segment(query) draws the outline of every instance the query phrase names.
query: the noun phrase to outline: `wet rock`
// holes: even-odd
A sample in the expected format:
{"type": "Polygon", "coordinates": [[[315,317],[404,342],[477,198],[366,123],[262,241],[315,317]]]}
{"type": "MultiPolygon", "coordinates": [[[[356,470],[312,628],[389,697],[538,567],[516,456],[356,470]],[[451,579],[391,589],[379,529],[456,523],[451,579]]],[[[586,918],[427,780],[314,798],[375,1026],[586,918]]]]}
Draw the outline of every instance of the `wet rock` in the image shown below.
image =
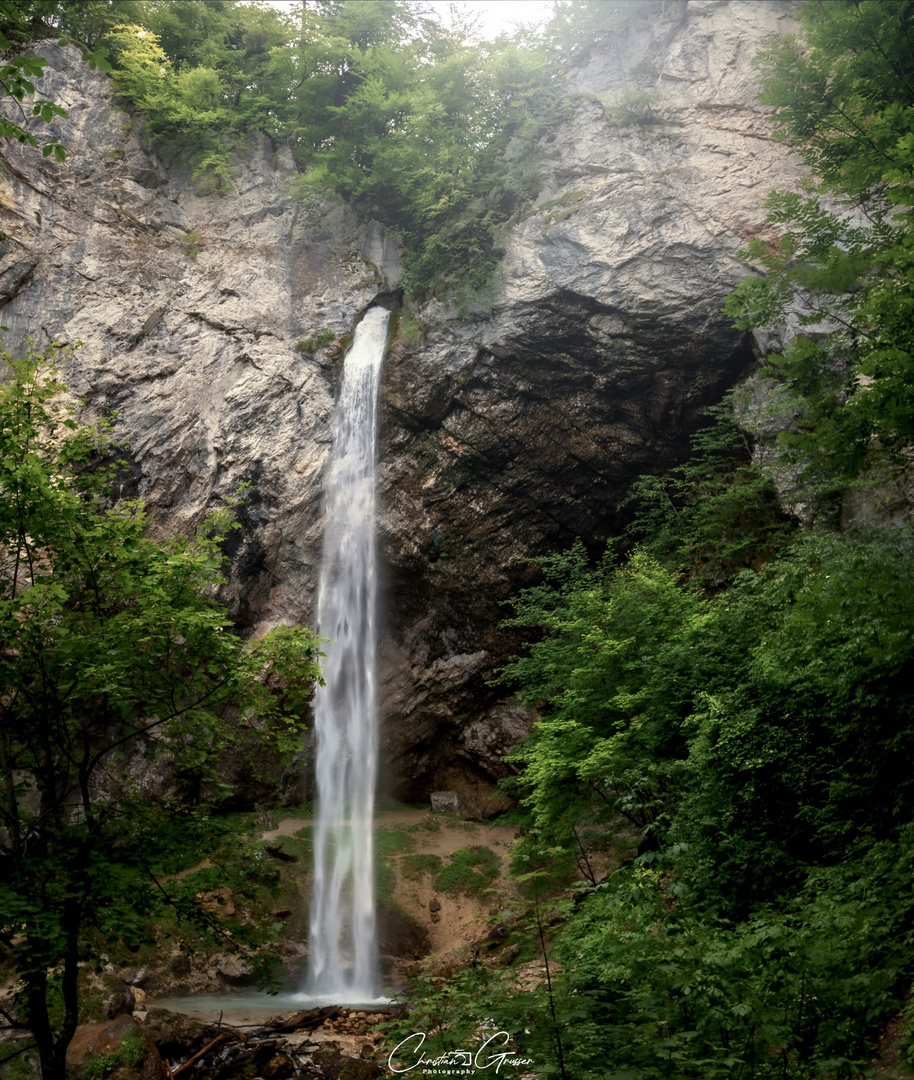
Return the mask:
{"type": "Polygon", "coordinates": [[[354,1058],[331,1049],[324,1049],[314,1054],[314,1061],[320,1067],[322,1076],[329,1080],[375,1080],[388,1074],[379,1061],[354,1058]]]}
{"type": "Polygon", "coordinates": [[[78,1027],[67,1049],[67,1069],[79,1070],[88,1058],[105,1056],[117,1049],[128,1032],[138,1032],[138,1026],[130,1015],[119,1015],[108,1023],[84,1025],[78,1027]]]}
{"type": "Polygon", "coordinates": [[[748,61],[769,34],[791,30],[793,4],[672,4],[659,20],[634,20],[618,44],[592,55],[568,76],[573,116],[539,143],[542,192],[505,230],[501,283],[491,303],[463,321],[441,304],[422,312],[429,330],[423,343],[391,354],[383,390],[381,545],[388,563],[389,636],[382,642],[380,680],[387,752],[410,800],[451,788],[468,804],[484,807],[496,780],[509,774],[501,750],[528,730],[531,714],[508,701],[492,679],[522,641],[518,631],[500,626],[511,611],[503,606],[518,588],[538,580],[529,559],[582,539],[595,554],[625,521],[619,508],[634,478],[681,460],[704,409],[755,365],[753,347],[720,313],[724,298],[749,271],[737,256],[749,236],[764,233],[766,191],[793,186],[803,173],[797,158],[771,138],[767,110],[757,104],[748,61]],[[639,125],[614,111],[613,104],[635,85],[656,95],[657,124],[639,125]]]}
{"type": "Polygon", "coordinates": [[[264,844],[263,849],[269,856],[278,860],[291,863],[295,863],[299,861],[299,856],[293,852],[287,850],[277,845],[268,844],[264,844]]]}
{"type": "Polygon", "coordinates": [[[124,1015],[132,1015],[136,1008],[136,999],[134,989],[128,985],[122,985],[119,991],[109,1001],[105,1007],[105,1015],[111,1020],[124,1015]]]}
{"type": "Polygon", "coordinates": [[[257,816],[257,825],[265,831],[274,830],[278,827],[278,821],[275,813],[267,807],[259,805],[255,805],[255,809],[257,816]]]}
{"type": "Polygon", "coordinates": [[[184,953],[180,953],[171,960],[170,967],[171,971],[176,975],[185,975],[190,973],[191,969],[191,962],[188,956],[184,953]]]}
{"type": "Polygon", "coordinates": [[[418,959],[426,955],[430,949],[427,932],[421,925],[401,911],[381,903],[377,912],[377,927],[379,950],[383,957],[396,958],[397,961],[418,959]]]}
{"type": "Polygon", "coordinates": [[[119,976],[124,982],[136,987],[142,986],[149,976],[149,970],[145,965],[138,968],[130,968],[122,969],[119,976]]]}
{"type": "Polygon", "coordinates": [[[214,969],[219,976],[230,983],[246,983],[254,981],[251,964],[246,958],[234,955],[229,955],[217,958],[213,964],[214,969]]]}
{"type": "Polygon", "coordinates": [[[121,1015],[104,1024],[79,1025],[66,1051],[66,1065],[68,1074],[79,1078],[93,1061],[113,1055],[107,1074],[121,1080],[129,1076],[133,1080],[165,1080],[166,1070],[161,1059],[144,1028],[128,1015],[121,1015]],[[146,1044],[146,1050],[140,1063],[127,1065],[118,1061],[116,1055],[128,1035],[140,1039],[146,1044]]]}

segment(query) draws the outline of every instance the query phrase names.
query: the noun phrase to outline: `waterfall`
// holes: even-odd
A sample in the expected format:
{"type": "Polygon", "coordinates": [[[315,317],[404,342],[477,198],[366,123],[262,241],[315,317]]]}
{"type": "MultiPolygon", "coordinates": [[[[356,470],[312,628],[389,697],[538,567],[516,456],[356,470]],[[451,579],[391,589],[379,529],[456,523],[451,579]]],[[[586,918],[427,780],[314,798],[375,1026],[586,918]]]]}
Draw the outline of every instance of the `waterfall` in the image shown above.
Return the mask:
{"type": "Polygon", "coordinates": [[[357,327],[353,343],[345,358],[339,396],[333,420],[333,451],[325,483],[325,531],[318,600],[318,632],[328,640],[323,670],[326,685],[317,689],[314,698],[317,800],[314,834],[314,882],[310,919],[308,995],[349,1003],[368,1002],[379,994],[373,859],[373,811],[377,767],[376,644],[376,585],[375,492],[378,384],[386,345],[389,311],[371,307],[357,327]]]}

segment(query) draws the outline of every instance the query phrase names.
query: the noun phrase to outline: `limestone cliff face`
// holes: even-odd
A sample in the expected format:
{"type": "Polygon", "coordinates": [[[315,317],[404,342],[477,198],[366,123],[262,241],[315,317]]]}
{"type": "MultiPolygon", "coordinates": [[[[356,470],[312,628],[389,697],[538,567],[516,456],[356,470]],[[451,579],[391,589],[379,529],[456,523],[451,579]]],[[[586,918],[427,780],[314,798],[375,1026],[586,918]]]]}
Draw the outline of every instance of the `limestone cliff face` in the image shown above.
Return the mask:
{"type": "MultiPolygon", "coordinates": [[[[498,605],[533,573],[523,560],[582,537],[595,546],[614,529],[617,507],[633,477],[679,458],[703,408],[750,368],[754,356],[719,311],[724,297],[747,272],[736,252],[764,227],[763,195],[799,176],[798,162],[770,137],[765,110],[757,107],[749,60],[768,34],[791,30],[791,2],[678,0],[568,75],[572,120],[540,143],[540,197],[504,228],[505,254],[493,295],[467,318],[435,303],[419,314],[428,331],[420,342],[391,351],[382,388],[381,502],[387,619],[381,650],[381,687],[391,785],[410,797],[449,787],[478,804],[504,769],[498,756],[527,729],[529,716],[487,683],[518,641],[498,626],[506,611],[498,605]]],[[[226,598],[238,623],[255,632],[282,622],[311,621],[322,531],[321,485],[338,364],[332,349],[298,352],[295,343],[328,330],[341,337],[378,292],[397,286],[396,246],[375,223],[361,223],[342,205],[305,209],[286,192],[295,170],[287,153],[264,137],[239,158],[233,185],[221,193],[202,191],[182,160],[144,147],[129,117],[118,108],[105,81],[53,46],[45,90],[68,104],[71,118],[58,131],[72,152],[62,167],[14,146],[6,149],[7,172],[1,181],[0,301],[9,348],[23,337],[85,343],[68,366],[68,379],[97,412],[119,410],[119,430],[130,440],[132,469],[124,489],[146,499],[161,531],[186,529],[248,482],[226,598]]]]}
{"type": "Polygon", "coordinates": [[[358,224],[342,204],[307,213],[290,198],[285,185],[296,175],[289,153],[262,136],[240,157],[232,186],[223,193],[206,192],[193,180],[185,162],[143,149],[134,120],[115,105],[109,80],[89,72],[72,49],[43,48],[55,69],[43,81],[44,92],[68,105],[71,118],[56,129],[71,151],[64,166],[14,145],[5,148],[6,171],[0,183],[3,233],[0,288],[8,349],[29,335],[39,344],[84,342],[65,370],[66,379],[97,413],[118,411],[118,428],[129,440],[133,468],[126,490],[147,500],[163,532],[189,530],[244,482],[250,485],[241,513],[243,529],[235,547],[229,600],[233,614],[243,625],[260,628],[309,619],[319,556],[321,473],[327,453],[335,380],[328,355],[319,361],[295,345],[326,330],[342,336],[378,291],[383,271],[397,277],[397,254],[376,223],[358,224]]]}
{"type": "Polygon", "coordinates": [[[384,544],[390,568],[391,639],[386,643],[389,700],[402,777],[415,777],[413,791],[429,780],[456,787],[471,772],[497,771],[496,755],[523,730],[525,716],[484,685],[517,642],[497,625],[506,613],[499,605],[529,573],[521,560],[583,538],[592,545],[613,531],[619,502],[638,473],[658,469],[681,455],[703,409],[748,370],[755,358],[721,313],[723,299],[748,272],[736,255],[749,237],[765,231],[763,200],[769,189],[793,185],[801,170],[794,156],[772,140],[765,110],[757,105],[750,59],[770,34],[791,31],[793,4],[695,0],[668,5],[663,19],[637,25],[628,36],[569,75],[573,120],[541,142],[543,186],[535,205],[504,230],[505,256],[491,312],[473,322],[448,321],[440,310],[426,313],[436,323],[422,347],[392,356],[385,385],[384,544]]]}

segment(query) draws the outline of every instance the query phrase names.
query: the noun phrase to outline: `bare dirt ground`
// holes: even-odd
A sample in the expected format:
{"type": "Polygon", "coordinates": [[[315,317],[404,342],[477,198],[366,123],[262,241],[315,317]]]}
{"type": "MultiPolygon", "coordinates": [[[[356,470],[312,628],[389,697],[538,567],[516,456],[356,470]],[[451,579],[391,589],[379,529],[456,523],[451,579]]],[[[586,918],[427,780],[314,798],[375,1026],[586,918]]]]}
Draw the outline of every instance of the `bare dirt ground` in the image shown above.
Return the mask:
{"type": "MultiPolygon", "coordinates": [[[[419,880],[412,880],[401,873],[400,855],[391,856],[396,876],[396,885],[392,896],[380,896],[381,900],[395,905],[427,931],[431,953],[441,955],[469,945],[485,933],[491,919],[516,896],[513,884],[507,877],[508,855],[516,835],[512,827],[461,820],[451,815],[434,813],[424,807],[380,811],[375,818],[375,828],[408,832],[412,843],[405,855],[437,855],[444,863],[459,849],[476,846],[488,847],[501,858],[501,873],[491,892],[479,897],[437,892],[433,888],[433,874],[423,874],[419,880]]],[[[280,821],[277,828],[264,834],[263,839],[268,842],[282,835],[292,835],[314,822],[311,818],[289,817],[280,821]]]]}

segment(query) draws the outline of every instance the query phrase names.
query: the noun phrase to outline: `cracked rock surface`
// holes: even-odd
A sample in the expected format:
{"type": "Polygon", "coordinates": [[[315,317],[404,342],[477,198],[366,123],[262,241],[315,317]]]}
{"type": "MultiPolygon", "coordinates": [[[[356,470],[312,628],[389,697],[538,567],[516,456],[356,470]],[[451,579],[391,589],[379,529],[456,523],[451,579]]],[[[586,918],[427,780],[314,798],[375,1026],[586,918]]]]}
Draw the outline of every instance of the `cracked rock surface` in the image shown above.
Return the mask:
{"type": "MultiPolygon", "coordinates": [[[[536,575],[527,560],[582,538],[596,551],[619,524],[618,507],[634,477],[681,460],[703,409],[751,369],[756,357],[719,311],[725,297],[748,271],[737,255],[749,236],[765,233],[764,195],[801,177],[799,161],[771,136],[767,110],[756,104],[750,59],[770,34],[794,29],[791,0],[670,0],[661,18],[645,21],[568,73],[571,118],[538,145],[541,194],[503,228],[504,254],[493,295],[461,315],[436,301],[417,313],[426,331],[420,342],[393,347],[383,376],[380,487],[385,613],[379,675],[389,787],[408,799],[454,790],[471,812],[488,813],[500,804],[487,798],[506,769],[499,756],[528,729],[531,716],[490,679],[519,645],[518,632],[501,629],[506,598],[536,575]],[[649,109],[634,117],[623,107],[633,87],[650,92],[649,109]]],[[[25,338],[85,343],[68,363],[65,377],[96,413],[118,410],[117,431],[131,443],[123,493],[144,497],[160,533],[189,530],[246,482],[225,600],[240,627],[255,634],[283,622],[312,622],[322,533],[321,486],[339,363],[331,347],[310,354],[295,345],[328,330],[341,338],[377,294],[398,286],[397,247],[375,222],[361,222],[340,202],[306,210],[287,193],[295,169],[288,151],[262,135],[238,156],[233,183],[220,193],[201,189],[184,158],[150,150],[102,77],[53,44],[42,50],[53,66],[41,89],[70,108],[70,118],[50,128],[71,150],[62,166],[16,145],[3,149],[8,171],[0,182],[0,305],[9,349],[25,338]]]]}

